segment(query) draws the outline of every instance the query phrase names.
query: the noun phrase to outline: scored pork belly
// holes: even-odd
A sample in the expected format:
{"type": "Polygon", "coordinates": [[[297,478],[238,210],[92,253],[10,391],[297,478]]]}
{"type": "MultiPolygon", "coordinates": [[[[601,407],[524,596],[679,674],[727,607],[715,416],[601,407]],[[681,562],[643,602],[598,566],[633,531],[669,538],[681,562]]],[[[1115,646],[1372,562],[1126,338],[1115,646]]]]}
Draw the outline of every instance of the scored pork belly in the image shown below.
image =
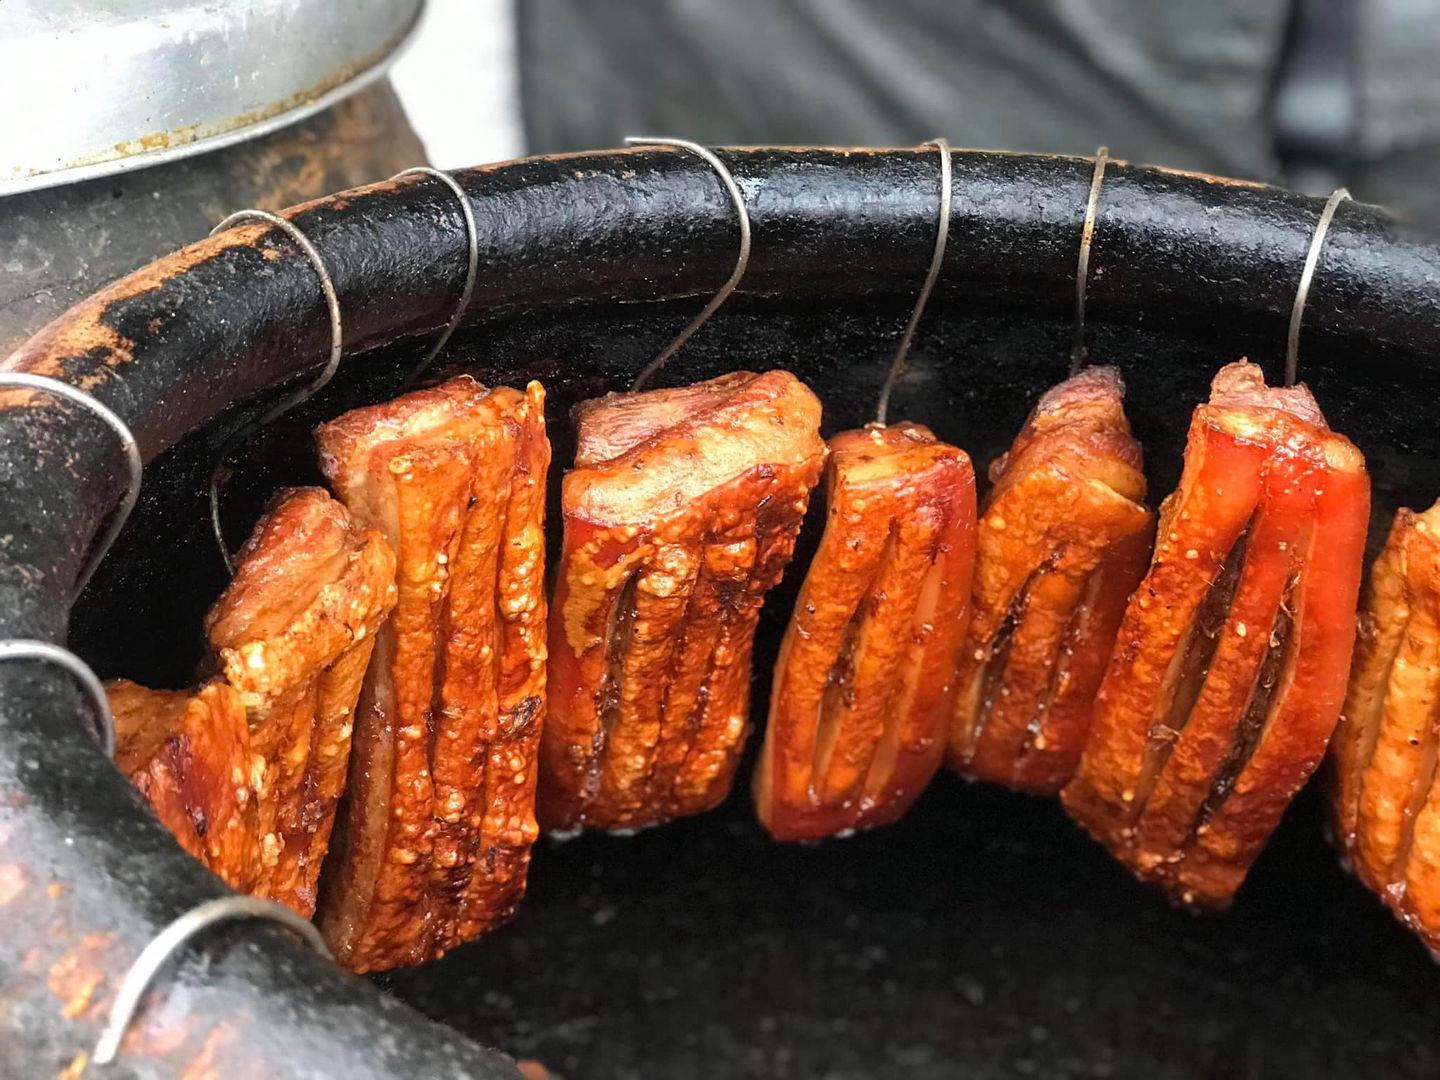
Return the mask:
{"type": "Polygon", "coordinates": [[[550,717],[542,739],[541,822],[551,830],[639,828],[708,809],[726,796],[747,731],[753,634],[764,595],[781,577],[825,457],[818,399],[789,372],[737,373],[685,388],[606,396],[577,409],[579,443],[575,467],[563,481],[564,539],[550,629],[550,717]]]}
{"type": "Polygon", "coordinates": [[[1009,452],[991,464],[992,487],[979,520],[971,620],[959,661],[949,751],[951,767],[968,776],[1035,793],[1057,793],[1075,770],[1089,729],[1095,694],[1109,658],[1126,602],[1145,573],[1153,531],[1153,515],[1146,506],[1141,447],[1131,435],[1123,406],[1124,386],[1116,369],[1096,366],[1051,389],[1040,399],[1009,452]]]}
{"type": "Polygon", "coordinates": [[[383,404],[351,412],[317,430],[322,468],[356,518],[380,530],[396,549],[399,597],[393,617],[380,632],[357,712],[348,801],[326,876],[320,922],[337,960],[354,971],[380,970],[423,962],[511,916],[522,894],[533,840],[537,742],[545,711],[544,486],[549,459],[542,388],[488,390],[467,376],[383,404]]]}
{"type": "Polygon", "coordinates": [[[237,890],[252,891],[260,871],[257,812],[264,781],[265,760],[250,750],[245,709],[239,695],[222,681],[211,681],[194,691],[151,690],[124,679],[105,684],[116,730],[115,762],[149,803],[157,817],[184,849],[237,890]]]}
{"type": "Polygon", "coordinates": [[[1420,514],[1399,510],[1382,553],[1372,569],[1362,609],[1356,655],[1344,712],[1330,750],[1336,780],[1331,793],[1336,838],[1355,873],[1440,955],[1440,785],[1435,784],[1440,696],[1440,505],[1420,514]]]}
{"type": "Polygon", "coordinates": [[[395,603],[395,556],[378,530],[357,527],[344,507],[321,488],[298,488],[279,492],[238,555],[233,581],[206,616],[207,634],[225,681],[239,693],[249,720],[249,748],[266,763],[258,817],[261,868],[250,891],[277,900],[308,916],[315,910],[316,886],[346,776],[355,704],[377,631],[395,603]]]}
{"type": "Polygon", "coordinates": [[[1193,413],[1180,487],[1162,506],[1155,559],[1125,613],[1113,656],[1098,694],[1091,734],[1075,776],[1061,794],[1069,813],[1138,875],[1186,906],[1226,906],[1285,810],[1321,759],[1340,712],[1354,637],[1355,611],[1369,502],[1369,484],[1361,455],[1349,441],[1330,430],[1307,388],[1268,389],[1257,367],[1241,362],[1222,369],[1213,382],[1211,400],[1193,413]]]}
{"type": "Polygon", "coordinates": [[[964,634],[974,550],[975,510],[974,473],[966,453],[939,441],[923,426],[907,423],[845,432],[831,439],[827,479],[828,516],[820,546],[806,576],[776,661],[769,717],[753,791],[760,820],[777,840],[813,839],[893,822],[905,812],[932,777],[942,758],[957,650],[964,634]]]}

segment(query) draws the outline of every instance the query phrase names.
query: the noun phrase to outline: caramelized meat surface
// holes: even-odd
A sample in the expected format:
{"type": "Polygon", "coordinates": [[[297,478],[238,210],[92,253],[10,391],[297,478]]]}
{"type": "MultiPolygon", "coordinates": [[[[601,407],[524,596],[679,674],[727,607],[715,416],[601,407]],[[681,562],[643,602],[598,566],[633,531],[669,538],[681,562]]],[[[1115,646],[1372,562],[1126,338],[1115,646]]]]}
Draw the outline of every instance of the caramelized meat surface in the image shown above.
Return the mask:
{"type": "Polygon", "coordinates": [[[1194,411],[1180,486],[1162,506],[1154,561],[1127,608],[1096,702],[1092,730],[1076,774],[1061,794],[1069,813],[1143,879],[1156,883],[1175,901],[1197,907],[1222,907],[1228,903],[1285,809],[1321,760],[1340,711],[1354,638],[1355,611],[1369,502],[1369,485],[1362,457],[1352,444],[1329,429],[1306,388],[1267,389],[1257,367],[1242,362],[1225,367],[1215,378],[1210,402],[1194,411]]]}
{"type": "Polygon", "coordinates": [[[540,820],[552,830],[641,828],[708,809],[727,794],[747,731],[753,634],[763,598],[787,566],[811,490],[824,466],[825,447],[818,433],[821,405],[810,391],[786,371],[735,373],[690,387],[604,397],[578,409],[579,452],[562,490],[564,538],[550,628],[550,716],[542,741],[540,820]]]}
{"type": "Polygon", "coordinates": [[[1140,446],[1132,436],[1123,409],[1123,384],[1114,368],[1096,367],[1070,379],[1043,395],[1008,453],[991,464],[992,488],[979,519],[972,618],[959,661],[948,751],[952,767],[969,776],[1036,793],[1057,793],[1074,771],[1089,730],[1093,704],[1127,600],[1146,571],[1154,517],[1143,504],[1145,489],[1140,446]]]}
{"type": "Polygon", "coordinates": [[[265,760],[250,750],[245,709],[239,695],[222,681],[210,681],[195,691],[156,691],[125,680],[116,680],[105,685],[116,726],[116,764],[150,804],[156,815],[185,850],[237,890],[254,891],[260,873],[258,813],[265,773],[265,760]]]}
{"type": "Polygon", "coordinates": [[[819,550],[807,573],[780,650],[773,679],[771,705],[754,792],[760,820],[777,840],[812,839],[893,822],[907,810],[937,769],[943,752],[957,650],[964,634],[974,552],[975,502],[973,469],[965,452],[938,441],[924,426],[901,424],[846,432],[831,438],[827,479],[828,517],[819,550]]]}
{"type": "Polygon", "coordinates": [[[1440,686],[1440,505],[1420,514],[1400,509],[1381,555],[1372,569],[1360,621],[1357,650],[1344,712],[1331,747],[1335,778],[1332,795],[1335,835],[1352,870],[1440,955],[1440,787],[1436,781],[1440,686]]]}
{"type": "Polygon", "coordinates": [[[326,876],[320,923],[338,960],[355,971],[382,970],[428,960],[509,917],[522,895],[533,840],[537,742],[545,713],[544,485],[549,459],[542,388],[488,390],[466,376],[379,406],[356,410],[318,429],[322,468],[357,519],[381,531],[396,551],[398,600],[393,617],[379,633],[356,715],[348,801],[326,876]]]}
{"type": "Polygon", "coordinates": [[[352,714],[375,633],[395,602],[394,556],[378,532],[356,528],[345,509],[321,489],[304,487],[279,493],[238,555],[233,582],[207,615],[206,626],[220,676],[195,691],[153,691],[122,681],[108,687],[122,738],[116,757],[180,843],[238,890],[279,901],[308,916],[314,912],[317,880],[327,847],[349,755],[352,714]]]}
{"type": "Polygon", "coordinates": [[[395,558],[379,531],[357,527],[343,506],[319,488],[300,488],[279,493],[240,552],[231,585],[207,614],[206,629],[223,678],[240,696],[248,716],[250,749],[266,763],[258,819],[262,868],[251,891],[279,901],[308,916],[315,911],[317,881],[329,841],[349,759],[354,708],[377,631],[395,603],[395,558]]]}

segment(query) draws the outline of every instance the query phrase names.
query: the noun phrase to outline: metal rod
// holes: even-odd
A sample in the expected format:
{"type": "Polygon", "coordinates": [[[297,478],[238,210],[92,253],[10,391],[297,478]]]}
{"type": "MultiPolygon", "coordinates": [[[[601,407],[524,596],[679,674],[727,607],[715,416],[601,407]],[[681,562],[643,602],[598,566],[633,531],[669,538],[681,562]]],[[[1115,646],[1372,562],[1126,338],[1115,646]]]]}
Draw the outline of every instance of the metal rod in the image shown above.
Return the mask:
{"type": "Polygon", "coordinates": [[[1336,212],[1341,203],[1352,197],[1346,188],[1342,187],[1332,192],[1323,207],[1313,233],[1293,303],[1288,329],[1285,372],[1285,386],[1294,386],[1298,377],[1298,363],[1299,341],[1305,307],[1326,236],[1336,212]]]}
{"type": "Polygon", "coordinates": [[[939,153],[940,171],[940,185],[936,237],[929,268],[892,360],[878,400],[876,422],[883,426],[886,422],[891,394],[904,369],[913,338],[941,269],[948,240],[953,194],[953,176],[950,145],[946,139],[938,138],[925,142],[921,146],[934,146],[939,153]]]}
{"type": "Polygon", "coordinates": [[[1075,313],[1072,341],[1070,375],[1075,375],[1087,364],[1089,356],[1088,348],[1085,342],[1085,313],[1090,261],[1097,216],[1099,200],[1109,156],[1108,146],[1100,146],[1094,156],[1094,164],[1085,213],[1079,250],[1077,259],[1075,313]]]}
{"type": "Polygon", "coordinates": [[[113,760],[115,749],[115,727],[113,715],[103,686],[90,667],[69,650],[49,642],[32,639],[0,639],[0,662],[15,660],[37,660],[59,666],[71,675],[91,700],[96,736],[106,756],[113,760]]]}
{"type": "Polygon", "coordinates": [[[698,329],[718,310],[739,285],[747,269],[751,252],[751,224],[743,196],[728,167],[708,148],[688,140],[660,137],[626,137],[625,144],[632,146],[670,146],[688,151],[702,158],[716,173],[735,207],[739,228],[739,246],[735,265],[730,276],[706,306],[636,377],[631,386],[631,392],[639,391],[673,356],[698,329]]]}

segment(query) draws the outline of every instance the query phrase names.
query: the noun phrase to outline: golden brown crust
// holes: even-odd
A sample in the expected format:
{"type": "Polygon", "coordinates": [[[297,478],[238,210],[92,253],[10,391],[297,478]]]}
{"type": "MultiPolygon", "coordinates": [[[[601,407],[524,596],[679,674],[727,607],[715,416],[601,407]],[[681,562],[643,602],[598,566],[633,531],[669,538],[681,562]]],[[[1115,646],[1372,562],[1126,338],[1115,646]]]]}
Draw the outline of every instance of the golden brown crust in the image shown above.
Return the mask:
{"type": "Polygon", "coordinates": [[[1440,743],[1440,539],[1439,502],[1423,515],[1401,508],[1369,580],[1361,620],[1361,629],[1344,715],[1331,752],[1337,781],[1331,795],[1337,839],[1356,874],[1435,950],[1440,949],[1440,798],[1436,791],[1436,758],[1440,743]]]}
{"type": "Polygon", "coordinates": [[[261,869],[252,890],[310,915],[314,912],[316,888],[348,762],[354,706],[376,633],[395,603],[394,555],[378,531],[357,527],[343,506],[320,488],[280,491],[239,553],[233,582],[206,616],[206,630],[224,680],[239,693],[249,719],[249,748],[266,763],[258,817],[261,869]]]}
{"type": "Polygon", "coordinates": [[[550,631],[551,714],[541,744],[540,820],[551,829],[641,827],[705,809],[725,797],[747,729],[750,659],[755,624],[765,594],[782,574],[826,451],[818,435],[820,404],[794,376],[776,370],[765,374],[737,373],[688,388],[602,398],[578,409],[580,454],[563,487],[565,531],[550,631]]]}
{"type": "Polygon", "coordinates": [[[245,892],[254,888],[260,868],[257,811],[265,762],[250,751],[245,711],[239,695],[221,681],[211,681],[195,691],[155,691],[121,679],[105,684],[116,727],[116,763],[150,804],[158,819],[169,829],[181,846],[234,888],[245,892]]]}
{"type": "Polygon", "coordinates": [[[321,924],[339,960],[354,970],[379,970],[428,960],[508,915],[524,886],[524,863],[533,834],[528,733],[542,722],[544,708],[543,489],[548,455],[541,388],[487,390],[466,376],[379,406],[354,411],[318,429],[323,469],[357,518],[381,530],[396,548],[399,595],[394,616],[380,634],[357,712],[356,740],[342,850],[326,888],[321,924]]]}
{"type": "Polygon", "coordinates": [[[1195,409],[1180,486],[1163,506],[1155,561],[1128,607],[1097,701],[1092,731],[1076,774],[1061,794],[1069,813],[1139,875],[1187,906],[1220,907],[1228,903],[1283,812],[1322,757],[1339,712],[1353,640],[1355,602],[1368,512],[1369,484],[1360,455],[1348,441],[1328,429],[1304,387],[1268,392],[1254,367],[1243,363],[1225,368],[1216,378],[1212,401],[1195,409]]]}
{"type": "Polygon", "coordinates": [[[799,595],[777,659],[768,722],[753,790],[760,820],[777,840],[813,839],[896,821],[909,807],[939,766],[949,712],[956,654],[964,632],[974,545],[975,498],[973,469],[964,451],[940,442],[919,424],[843,432],[831,439],[827,483],[829,505],[826,528],[799,595]]]}
{"type": "Polygon", "coordinates": [[[971,622],[959,659],[948,751],[952,767],[966,775],[1037,793],[1055,794],[1073,772],[1088,732],[1094,696],[1114,641],[1124,603],[1143,575],[1154,519],[1143,503],[1145,487],[1139,443],[1131,437],[1123,409],[1123,384],[1113,368],[1091,368],[1043,395],[1009,452],[991,466],[993,486],[979,521],[971,622]]]}

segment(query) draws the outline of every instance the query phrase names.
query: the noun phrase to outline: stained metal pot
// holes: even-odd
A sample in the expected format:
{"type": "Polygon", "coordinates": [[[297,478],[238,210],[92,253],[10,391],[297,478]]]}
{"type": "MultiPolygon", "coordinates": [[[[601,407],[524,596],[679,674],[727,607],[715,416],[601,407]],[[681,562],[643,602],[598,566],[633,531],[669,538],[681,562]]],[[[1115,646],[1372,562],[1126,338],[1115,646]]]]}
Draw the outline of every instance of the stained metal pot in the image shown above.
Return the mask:
{"type": "MultiPolygon", "coordinates": [[[[1440,1057],[1440,976],[1419,947],[1334,862],[1306,799],[1290,815],[1228,917],[1201,921],[1165,909],[1044,803],[942,778],[901,826],[816,847],[774,846],[754,826],[743,790],[717,813],[631,838],[590,837],[537,850],[530,898],[514,925],[431,966],[385,979],[390,997],[308,955],[281,933],[243,927],[209,936],[167,975],[122,1053],[121,1074],[169,1076],[202,1059],[224,1074],[500,1076],[510,1066],[458,1032],[577,1076],[997,1076],[1434,1075],[1440,1057]]],[[[29,393],[0,396],[0,635],[66,641],[102,673],[181,685],[200,653],[199,616],[224,583],[204,512],[204,480],[225,435],[326,355],[329,326],[314,270],[280,233],[248,225],[178,252],[80,304],[19,349],[5,365],[82,385],[133,426],[148,464],[141,507],[73,612],[68,589],[124,482],[110,431],[82,412],[29,393]]],[[[566,411],[582,398],[622,386],[730,273],[736,237],[731,205],[704,164],[670,150],[642,149],[520,161],[458,173],[479,221],[482,271],[466,324],[434,373],[465,369],[492,383],[539,377],[548,387],[557,463],[573,450],[566,411]]],[[[169,918],[224,887],[180,852],[89,738],[82,697],[53,669],[13,662],[0,672],[0,1074],[43,1075],[82,1064],[124,967],[169,918]]],[[[933,151],[727,150],[754,222],[755,254],[739,293],[663,375],[674,383],[740,367],[787,366],[817,389],[830,433],[870,418],[886,361],[930,258],[938,182],[933,151]]],[[[1273,189],[1114,163],[1100,202],[1088,306],[1094,357],[1121,365],[1157,498],[1177,477],[1186,418],[1218,364],[1247,353],[1277,376],[1290,306],[1320,202],[1273,189]]],[[[926,422],[984,463],[1005,447],[1037,393],[1065,373],[1076,248],[1091,172],[1086,160],[972,152],[957,154],[950,240],[940,280],[890,415],[926,422]]],[[[1378,520],[1440,494],[1440,432],[1431,406],[1440,384],[1440,248],[1408,235],[1374,208],[1347,203],[1333,225],[1307,306],[1300,370],[1331,417],[1369,456],[1378,520]]],[[[338,288],[349,358],[328,390],[266,432],[240,460],[226,497],[227,526],[238,539],[273,486],[317,479],[308,432],[318,419],[389,394],[451,313],[464,276],[466,237],[453,194],[422,179],[359,189],[304,205],[292,217],[320,249],[338,288]]],[[[766,608],[755,684],[759,722],[775,640],[800,574],[798,565],[766,608]]]]}

